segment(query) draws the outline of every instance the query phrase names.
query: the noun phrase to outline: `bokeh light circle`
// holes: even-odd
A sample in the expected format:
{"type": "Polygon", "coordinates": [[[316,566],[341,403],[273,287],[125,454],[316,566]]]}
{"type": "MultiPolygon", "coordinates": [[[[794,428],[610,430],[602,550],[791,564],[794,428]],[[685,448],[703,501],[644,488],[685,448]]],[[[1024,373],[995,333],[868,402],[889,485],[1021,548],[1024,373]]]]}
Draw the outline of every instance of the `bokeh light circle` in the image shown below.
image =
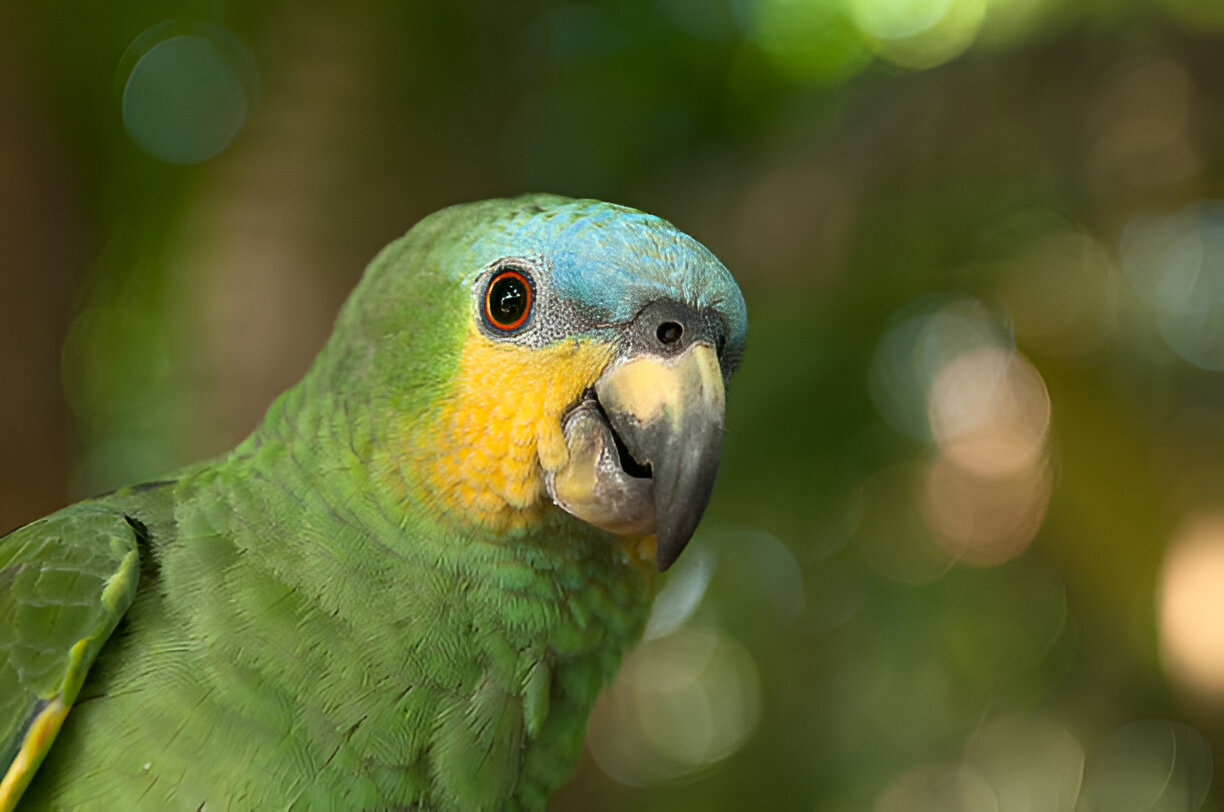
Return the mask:
{"type": "Polygon", "coordinates": [[[213,24],[166,22],[148,30],[134,41],[124,59],[121,95],[122,117],[126,132],[133,141],[152,156],[169,163],[184,165],[198,164],[217,155],[231,143],[246,122],[256,103],[257,74],[250,50],[240,39],[225,29],[213,24]]]}
{"type": "Polygon", "coordinates": [[[974,735],[966,752],[966,762],[988,781],[994,792],[999,812],[1075,812],[1083,778],[1085,755],[1083,747],[1066,727],[1053,720],[1037,717],[1003,716],[985,723],[974,735]]]}
{"type": "Polygon", "coordinates": [[[869,391],[877,411],[898,431],[918,439],[932,439],[928,401],[933,385],[945,366],[963,354],[977,349],[992,348],[1009,351],[1015,347],[1009,326],[982,303],[974,299],[933,295],[920,298],[900,308],[890,317],[888,326],[878,343],[869,368],[869,391]]]}
{"type": "MultiPolygon", "coordinates": [[[[928,296],[895,313],[878,344],[869,371],[870,394],[877,409],[893,426],[912,436],[933,442],[935,457],[918,476],[918,485],[911,495],[895,484],[896,494],[881,501],[876,515],[866,514],[859,536],[859,548],[873,568],[901,580],[923,582],[939,575],[948,560],[989,567],[1013,559],[1029,545],[1044,519],[1052,488],[1047,449],[1052,407],[1044,379],[1030,361],[1016,350],[1007,322],[976,300],[928,296]],[[898,500],[915,501],[924,528],[914,527],[910,509],[900,509],[898,500]],[[931,556],[931,542],[944,550],[931,556]]],[[[872,510],[872,492],[889,480],[874,478],[865,490],[868,511],[872,510]]]]}
{"type": "Polygon", "coordinates": [[[986,16],[986,0],[850,0],[850,10],[854,21],[884,59],[906,68],[919,69],[929,68],[951,60],[969,48],[975,40],[986,16]]]}
{"type": "Polygon", "coordinates": [[[1200,695],[1219,700],[1224,699],[1224,515],[1196,517],[1185,524],[1174,539],[1166,555],[1160,577],[1159,610],[1162,658],[1165,670],[1174,681],[1200,695]]]}
{"type": "Polygon", "coordinates": [[[682,778],[723,759],[740,749],[755,729],[760,715],[760,681],[752,655],[730,636],[714,629],[684,629],[668,636],[644,642],[627,655],[616,680],[602,693],[591,715],[587,743],[597,764],[611,777],[629,786],[646,786],[682,778]]]}
{"type": "Polygon", "coordinates": [[[1199,203],[1174,214],[1137,217],[1127,225],[1121,244],[1123,268],[1136,293],[1154,309],[1159,329],[1167,345],[1186,361],[1207,370],[1224,371],[1224,202],[1199,203]]]}
{"type": "Polygon", "coordinates": [[[718,562],[716,553],[707,546],[694,545],[673,566],[664,585],[655,597],[643,636],[644,640],[659,638],[675,632],[689,620],[702,602],[718,562]]]}
{"type": "Polygon", "coordinates": [[[1051,410],[1048,392],[1041,376],[1028,360],[1019,354],[992,347],[981,347],[958,356],[942,368],[932,383],[928,405],[932,433],[942,452],[959,466],[982,476],[1005,476],[1033,467],[1043,454],[1049,429],[1051,410]]]}
{"type": "Polygon", "coordinates": [[[1213,760],[1210,744],[1199,732],[1186,724],[1159,719],[1151,719],[1129,723],[1110,734],[1091,753],[1085,772],[1083,791],[1078,809],[1106,812],[1181,812],[1201,809],[1212,784],[1213,760]]]}
{"type": "Polygon", "coordinates": [[[1118,274],[1113,260],[1103,245],[1089,234],[1077,229],[1063,228],[1044,233],[1030,242],[1005,265],[1002,295],[1013,318],[1016,333],[1025,343],[1048,355],[1075,356],[1096,350],[1116,331],[1118,319],[1118,274]]]}
{"type": "Polygon", "coordinates": [[[756,0],[752,3],[750,24],[747,32],[749,39],[762,49],[779,68],[799,80],[833,82],[845,80],[872,61],[873,55],[841,5],[820,0],[756,0]]]}
{"type": "Polygon", "coordinates": [[[986,477],[961,467],[945,455],[938,458],[928,469],[921,505],[923,516],[939,544],[959,562],[976,566],[994,566],[1013,559],[1028,547],[1044,520],[1052,490],[1052,477],[1047,466],[1038,464],[1018,470],[1006,476],[986,477]]]}
{"type": "Polygon", "coordinates": [[[852,0],[850,4],[855,21],[864,33],[873,37],[890,40],[914,37],[932,29],[947,15],[957,0],[852,0]]]}
{"type": "Polygon", "coordinates": [[[973,769],[962,765],[935,762],[917,767],[900,776],[882,792],[875,802],[873,812],[999,812],[997,800],[989,783],[973,769]]]}

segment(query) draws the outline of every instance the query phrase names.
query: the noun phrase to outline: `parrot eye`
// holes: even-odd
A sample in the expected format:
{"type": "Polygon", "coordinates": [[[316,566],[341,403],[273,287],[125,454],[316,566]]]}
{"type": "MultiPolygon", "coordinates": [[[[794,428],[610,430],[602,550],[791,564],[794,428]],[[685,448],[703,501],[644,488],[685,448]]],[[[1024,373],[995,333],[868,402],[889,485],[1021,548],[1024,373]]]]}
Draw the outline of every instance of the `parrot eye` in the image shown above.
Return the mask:
{"type": "Polygon", "coordinates": [[[530,314],[533,297],[532,285],[526,273],[516,268],[504,268],[493,276],[488,286],[485,299],[484,315],[488,323],[499,330],[506,331],[514,330],[522,326],[530,314]]]}

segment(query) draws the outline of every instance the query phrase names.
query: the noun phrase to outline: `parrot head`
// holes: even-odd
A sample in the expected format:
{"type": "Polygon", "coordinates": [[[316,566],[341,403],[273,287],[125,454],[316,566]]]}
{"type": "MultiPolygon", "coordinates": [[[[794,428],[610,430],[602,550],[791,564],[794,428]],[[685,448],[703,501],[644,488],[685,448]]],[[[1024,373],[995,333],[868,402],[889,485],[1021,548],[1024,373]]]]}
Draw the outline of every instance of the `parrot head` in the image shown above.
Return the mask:
{"type": "Polygon", "coordinates": [[[528,528],[557,508],[612,535],[653,545],[653,561],[661,571],[673,563],[693,533],[709,500],[718,466],[724,418],[725,387],[743,352],[747,322],[744,300],[730,273],[706,248],[662,219],[628,208],[595,201],[536,195],[449,207],[425,219],[377,258],[339,317],[347,345],[328,348],[342,371],[341,388],[374,377],[384,395],[369,430],[385,477],[398,483],[404,497],[427,501],[437,513],[474,530],[505,537],[528,528]]]}

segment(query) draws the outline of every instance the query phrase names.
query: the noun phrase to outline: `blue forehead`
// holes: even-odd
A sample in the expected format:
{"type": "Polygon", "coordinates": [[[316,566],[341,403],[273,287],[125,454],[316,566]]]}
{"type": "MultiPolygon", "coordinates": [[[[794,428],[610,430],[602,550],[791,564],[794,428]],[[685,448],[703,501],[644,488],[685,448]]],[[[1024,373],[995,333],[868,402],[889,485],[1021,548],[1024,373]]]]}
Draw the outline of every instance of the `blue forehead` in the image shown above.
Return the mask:
{"type": "Polygon", "coordinates": [[[664,220],[636,210],[596,201],[566,201],[560,198],[525,198],[523,207],[513,212],[495,228],[487,232],[471,247],[489,262],[501,256],[542,256],[552,268],[552,287],[558,296],[600,313],[612,322],[629,321],[645,304],[660,298],[672,298],[702,309],[714,309],[727,321],[732,346],[742,345],[748,325],[743,297],[731,274],[708,249],[664,220]]]}

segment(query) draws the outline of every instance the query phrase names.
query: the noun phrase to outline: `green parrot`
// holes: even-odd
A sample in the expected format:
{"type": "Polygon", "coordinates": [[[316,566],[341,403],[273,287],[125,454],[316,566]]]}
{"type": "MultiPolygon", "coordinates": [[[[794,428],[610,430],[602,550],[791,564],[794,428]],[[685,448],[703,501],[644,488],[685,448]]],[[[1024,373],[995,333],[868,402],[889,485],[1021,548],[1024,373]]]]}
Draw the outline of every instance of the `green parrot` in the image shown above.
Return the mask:
{"type": "Polygon", "coordinates": [[[725,385],[742,355],[747,323],[744,301],[730,273],[707,249],[660,218],[602,202],[535,195],[455,206],[429,216],[378,254],[342,309],[331,337],[302,381],[278,398],[254,433],[226,456],[59,510],[0,539],[0,807],[135,809],[366,808],[540,809],[576,765],[592,703],[644,626],[656,575],[679,556],[705,509],[715,478],[723,430],[725,385]]]}

